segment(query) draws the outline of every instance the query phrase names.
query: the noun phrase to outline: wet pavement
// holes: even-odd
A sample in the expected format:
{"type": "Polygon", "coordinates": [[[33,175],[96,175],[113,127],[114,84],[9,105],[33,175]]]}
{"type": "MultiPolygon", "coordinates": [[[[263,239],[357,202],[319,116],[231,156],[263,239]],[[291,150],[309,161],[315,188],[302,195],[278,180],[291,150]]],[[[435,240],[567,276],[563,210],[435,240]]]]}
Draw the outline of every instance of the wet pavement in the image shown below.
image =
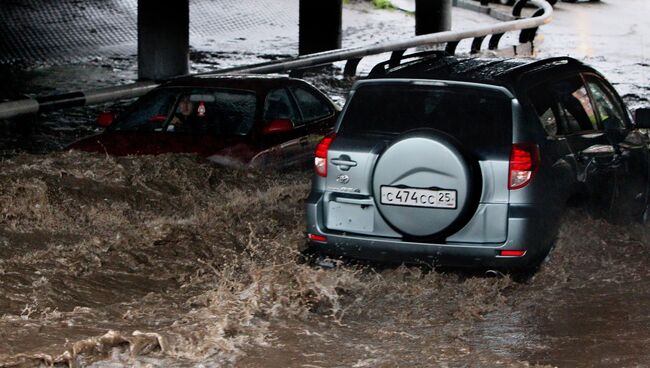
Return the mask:
{"type": "MultiPolygon", "coordinates": [[[[303,201],[308,192],[310,172],[274,173],[246,172],[218,167],[192,156],[172,155],[117,158],[74,152],[52,152],[76,135],[81,136],[93,130],[86,122],[102,107],[49,114],[42,118],[47,129],[26,130],[22,138],[12,134],[18,152],[26,141],[39,154],[14,152],[0,162],[0,367],[78,366],[101,367],[480,367],[493,366],[650,367],[650,313],[650,228],[635,224],[613,225],[574,208],[566,213],[555,250],[540,272],[526,283],[513,282],[509,277],[488,277],[481,274],[402,267],[375,269],[349,265],[327,271],[299,263],[297,254],[304,244],[303,201]]],[[[613,1],[558,5],[554,23],[544,28],[538,56],[573,55],[599,67],[634,106],[649,105],[648,25],[643,17],[650,9],[642,0],[613,1]]],[[[58,65],[25,72],[32,80],[19,86],[32,93],[51,87],[73,89],[85,85],[104,85],[133,78],[133,59],[129,56],[74,65],[58,65]]],[[[366,42],[379,30],[394,38],[411,32],[412,18],[400,12],[376,12],[355,3],[346,13],[349,20],[369,13],[386,23],[348,31],[366,42]],[[391,20],[400,32],[385,32],[391,20]]],[[[350,81],[322,74],[310,79],[341,100],[350,81]]],[[[248,55],[206,53],[194,55],[204,61],[198,68],[245,60],[248,55]]],[[[293,53],[292,49],[278,49],[277,53],[293,53]]]]}
{"type": "Polygon", "coordinates": [[[643,0],[604,0],[596,2],[588,2],[576,4],[560,3],[555,7],[553,24],[543,30],[543,44],[539,51],[538,57],[562,56],[566,55],[575,57],[595,67],[605,75],[614,85],[620,94],[635,107],[642,104],[646,106],[650,105],[648,98],[650,94],[650,23],[645,19],[650,12],[650,3],[643,0]]]}

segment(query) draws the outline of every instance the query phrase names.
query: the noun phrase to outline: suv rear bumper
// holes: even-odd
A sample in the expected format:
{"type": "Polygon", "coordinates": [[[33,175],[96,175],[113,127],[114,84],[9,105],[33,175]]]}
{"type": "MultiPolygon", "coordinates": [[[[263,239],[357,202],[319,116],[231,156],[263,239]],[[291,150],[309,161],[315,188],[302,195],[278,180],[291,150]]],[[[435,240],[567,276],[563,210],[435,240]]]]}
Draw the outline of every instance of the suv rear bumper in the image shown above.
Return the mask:
{"type": "Polygon", "coordinates": [[[310,195],[306,202],[308,233],[327,237],[326,241],[309,241],[310,248],[324,255],[335,257],[345,257],[373,261],[393,263],[429,263],[448,266],[475,267],[487,267],[508,269],[525,268],[539,263],[549,250],[553,239],[549,239],[549,234],[556,234],[549,226],[548,216],[543,216],[535,205],[510,205],[508,220],[508,235],[506,241],[501,243],[449,243],[441,244],[404,241],[400,238],[389,238],[336,232],[325,229],[321,220],[322,208],[321,196],[310,195]],[[526,255],[519,257],[504,257],[499,255],[501,250],[526,250],[526,255]]]}
{"type": "Polygon", "coordinates": [[[324,255],[336,257],[345,257],[385,263],[428,264],[462,267],[522,268],[534,264],[528,253],[522,257],[498,257],[498,250],[503,249],[503,245],[499,248],[484,244],[480,246],[460,245],[443,245],[423,243],[415,243],[383,239],[373,239],[327,234],[327,242],[309,241],[310,248],[324,255]]]}

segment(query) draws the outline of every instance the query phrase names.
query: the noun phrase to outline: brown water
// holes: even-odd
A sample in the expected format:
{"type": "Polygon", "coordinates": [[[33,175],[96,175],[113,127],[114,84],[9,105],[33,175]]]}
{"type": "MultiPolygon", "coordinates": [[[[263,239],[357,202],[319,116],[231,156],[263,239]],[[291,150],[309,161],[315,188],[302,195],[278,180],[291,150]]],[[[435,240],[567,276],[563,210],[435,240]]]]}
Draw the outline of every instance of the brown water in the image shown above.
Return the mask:
{"type": "Polygon", "coordinates": [[[550,261],[529,283],[515,283],[509,278],[401,267],[379,270],[350,266],[326,271],[297,262],[297,253],[304,244],[303,201],[309,189],[309,173],[267,174],[219,168],[191,156],[173,155],[118,158],[70,152],[41,156],[21,155],[0,164],[0,367],[79,366],[108,367],[206,367],[217,366],[264,367],[531,366],[536,364],[558,366],[650,366],[650,315],[649,231],[639,225],[615,226],[588,218],[578,209],[568,213],[550,261]]]}

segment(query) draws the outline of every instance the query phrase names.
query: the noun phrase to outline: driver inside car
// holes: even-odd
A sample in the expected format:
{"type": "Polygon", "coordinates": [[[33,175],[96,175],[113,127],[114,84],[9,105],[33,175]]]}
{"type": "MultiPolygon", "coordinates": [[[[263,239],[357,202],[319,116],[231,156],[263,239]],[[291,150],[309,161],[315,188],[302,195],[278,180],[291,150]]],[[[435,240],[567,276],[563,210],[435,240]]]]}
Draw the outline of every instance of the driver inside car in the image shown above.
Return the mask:
{"type": "Polygon", "coordinates": [[[176,111],[167,129],[167,131],[171,132],[175,131],[188,130],[191,126],[195,119],[194,104],[190,99],[190,96],[185,95],[187,96],[183,96],[177,106],[176,111]]]}

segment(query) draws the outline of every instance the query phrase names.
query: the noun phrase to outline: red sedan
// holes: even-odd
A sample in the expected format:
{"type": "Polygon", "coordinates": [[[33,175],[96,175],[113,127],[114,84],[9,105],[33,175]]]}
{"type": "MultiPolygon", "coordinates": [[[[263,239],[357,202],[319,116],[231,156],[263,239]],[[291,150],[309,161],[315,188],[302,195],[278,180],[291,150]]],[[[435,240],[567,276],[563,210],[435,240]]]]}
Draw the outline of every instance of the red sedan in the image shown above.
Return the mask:
{"type": "Polygon", "coordinates": [[[320,137],[333,128],[339,109],[327,96],[303,80],[276,76],[197,76],[171,81],[155,89],[142,97],[121,114],[104,113],[99,116],[97,123],[107,128],[103,133],[80,140],[70,145],[70,149],[119,155],[178,153],[196,153],[209,159],[224,164],[263,166],[287,166],[310,161],[314,148],[320,137]]]}

